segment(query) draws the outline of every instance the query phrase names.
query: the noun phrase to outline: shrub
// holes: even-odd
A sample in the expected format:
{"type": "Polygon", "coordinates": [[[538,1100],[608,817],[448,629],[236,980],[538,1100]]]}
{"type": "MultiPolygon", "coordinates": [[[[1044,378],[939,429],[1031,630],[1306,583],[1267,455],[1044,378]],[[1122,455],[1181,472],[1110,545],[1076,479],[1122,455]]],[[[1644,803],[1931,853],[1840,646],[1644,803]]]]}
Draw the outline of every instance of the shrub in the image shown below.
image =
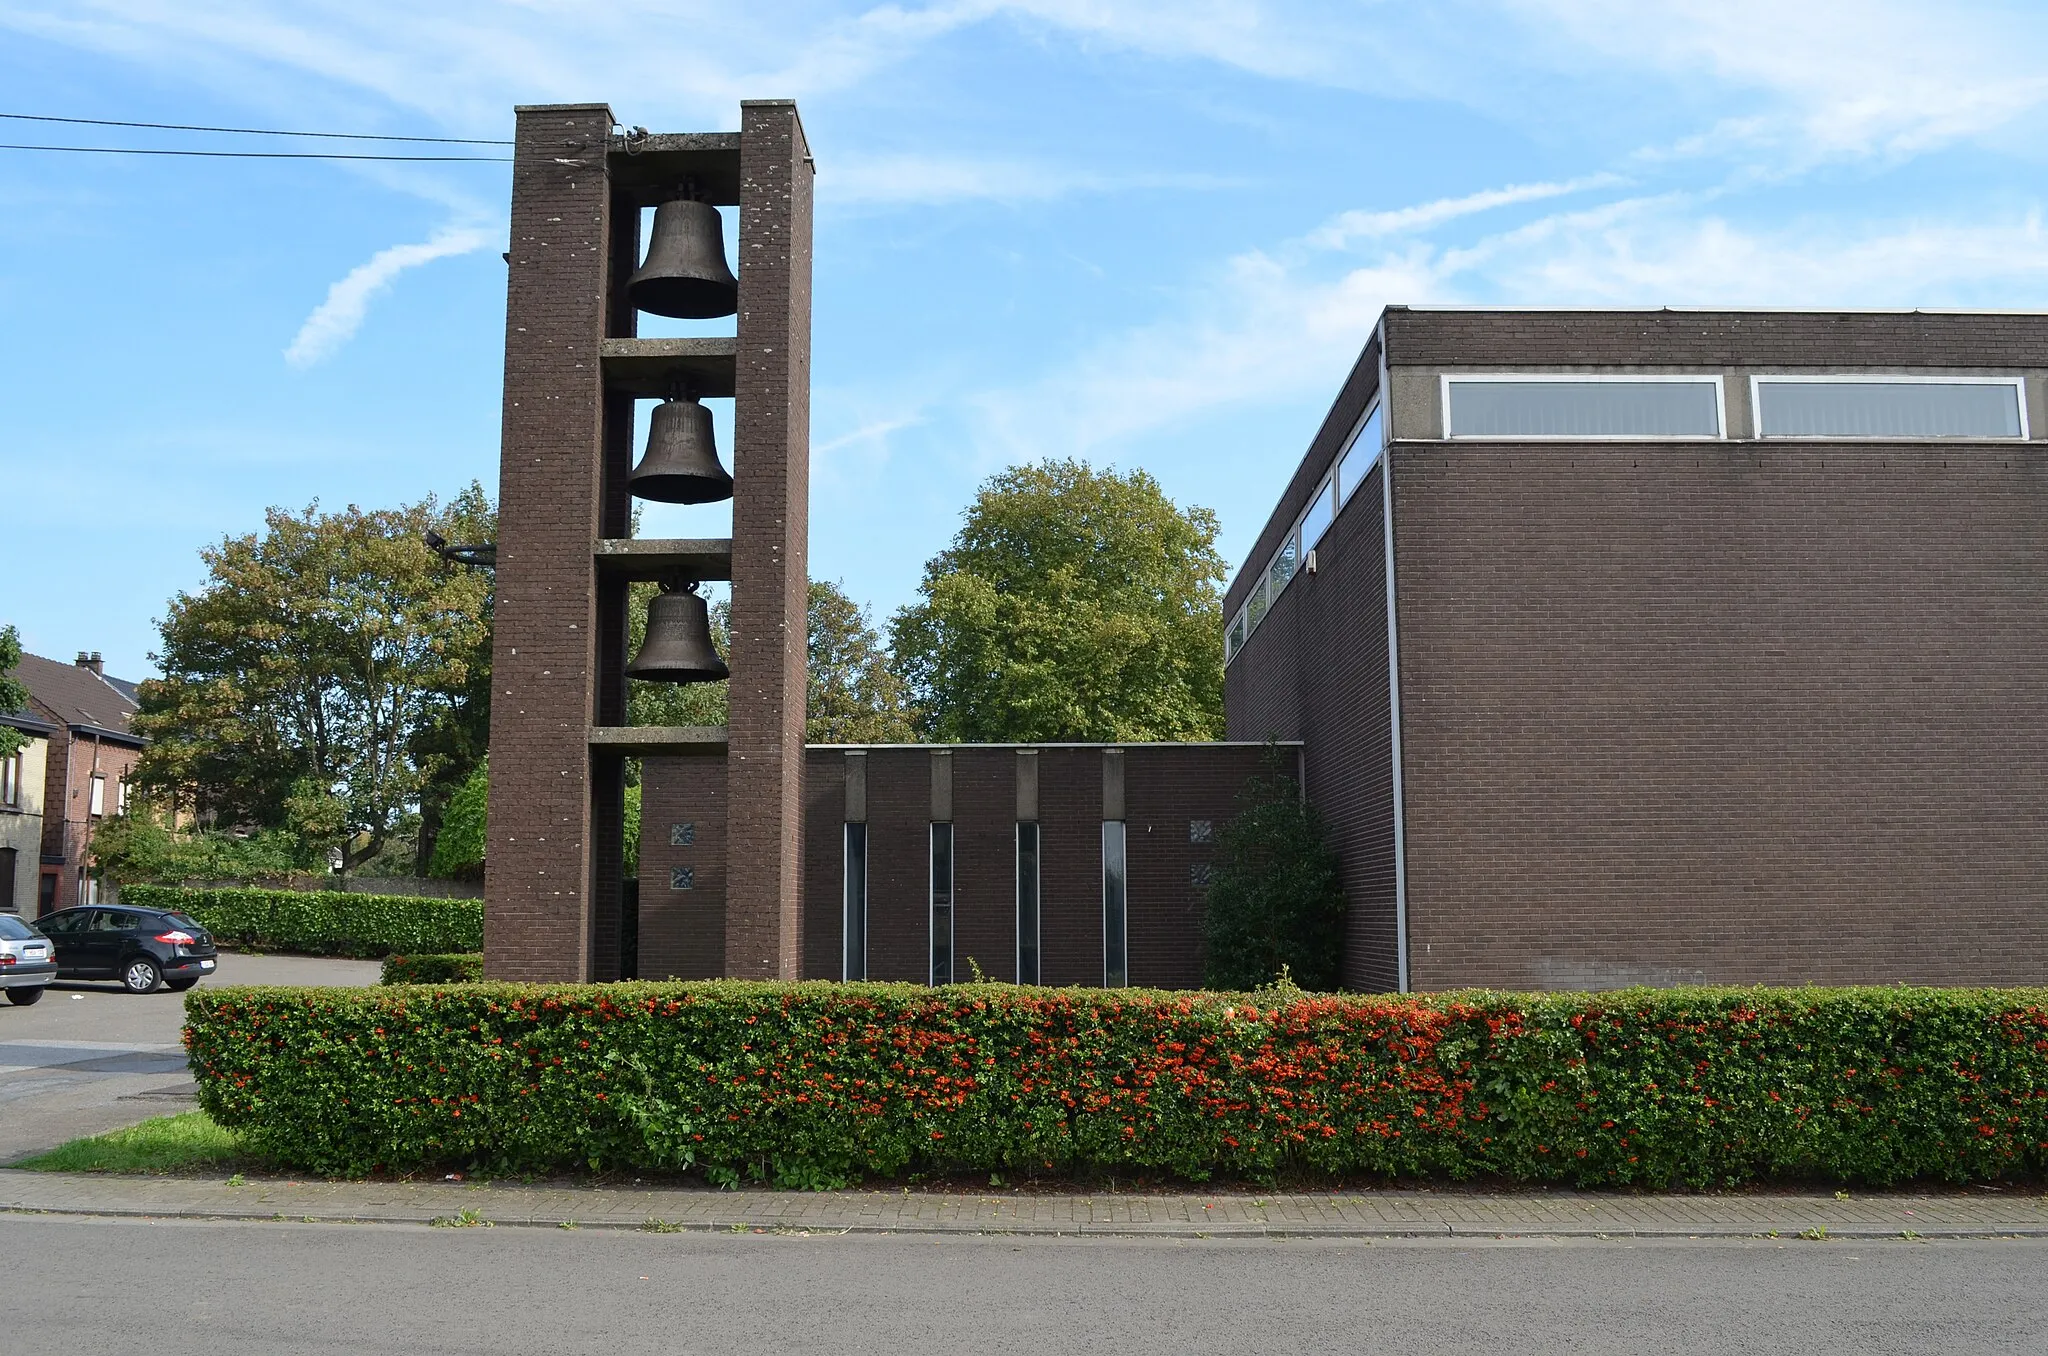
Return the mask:
{"type": "Polygon", "coordinates": [[[455,953],[405,956],[396,954],[385,957],[380,982],[385,985],[481,982],[484,978],[482,953],[455,953]]]}
{"type": "Polygon", "coordinates": [[[434,846],[428,872],[431,876],[449,879],[481,880],[484,873],[488,792],[488,762],[482,760],[447,802],[434,846]]]}
{"type": "Polygon", "coordinates": [[[1256,996],[1096,990],[719,981],[560,987],[484,984],[432,989],[197,989],[187,995],[187,1042],[203,1108],[255,1152],[286,1166],[336,1174],[460,1165],[487,1171],[699,1168],[714,1180],[821,1186],[906,1172],[1139,1170],[1185,1177],[1476,1177],[1583,1185],[1707,1186],[1776,1178],[1884,1183],[2039,1175],[2048,1158],[2048,990],[1669,990],[1594,994],[1305,997],[1269,1005],[1256,996]]]}
{"type": "Polygon", "coordinates": [[[1277,753],[1240,794],[1240,812],[1220,829],[1204,910],[1205,981],[1211,988],[1238,990],[1269,983],[1285,970],[1306,989],[1327,991],[1339,988],[1345,906],[1336,856],[1326,843],[1318,811],[1304,799],[1295,780],[1284,773],[1277,753]]]}
{"type": "Polygon", "coordinates": [[[230,888],[210,889],[136,884],[122,890],[123,901],[141,907],[188,913],[224,944],[323,956],[377,957],[393,953],[446,953],[481,950],[483,921],[482,901],[352,893],[230,888]]]}

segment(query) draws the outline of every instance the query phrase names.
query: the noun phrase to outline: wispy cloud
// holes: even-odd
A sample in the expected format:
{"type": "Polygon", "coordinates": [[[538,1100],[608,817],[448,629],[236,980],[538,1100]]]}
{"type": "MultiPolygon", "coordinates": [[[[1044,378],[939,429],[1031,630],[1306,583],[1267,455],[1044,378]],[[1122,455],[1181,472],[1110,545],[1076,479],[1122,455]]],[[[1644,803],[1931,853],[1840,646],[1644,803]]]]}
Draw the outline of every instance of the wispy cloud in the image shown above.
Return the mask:
{"type": "Polygon", "coordinates": [[[1563,182],[1514,185],[1392,210],[1378,211],[1355,210],[1344,212],[1309,235],[1309,243],[1320,248],[1343,249],[1360,240],[1419,233],[1459,218],[1508,206],[1562,196],[1622,183],[1617,174],[1603,173],[1563,182]]]}
{"type": "Polygon", "coordinates": [[[426,242],[393,246],[378,252],[330,287],[325,299],[311,312],[284,353],[286,363],[301,369],[316,365],[347,343],[361,327],[371,300],[404,271],[442,258],[469,253],[484,246],[489,238],[483,229],[475,227],[446,227],[426,242]]]}
{"type": "Polygon", "coordinates": [[[833,206],[869,206],[941,205],[977,200],[1004,203],[1047,201],[1077,194],[1163,189],[1209,190],[1235,186],[1243,181],[1210,174],[1149,171],[1111,172],[1018,159],[903,155],[841,158],[820,173],[820,201],[833,206]]]}

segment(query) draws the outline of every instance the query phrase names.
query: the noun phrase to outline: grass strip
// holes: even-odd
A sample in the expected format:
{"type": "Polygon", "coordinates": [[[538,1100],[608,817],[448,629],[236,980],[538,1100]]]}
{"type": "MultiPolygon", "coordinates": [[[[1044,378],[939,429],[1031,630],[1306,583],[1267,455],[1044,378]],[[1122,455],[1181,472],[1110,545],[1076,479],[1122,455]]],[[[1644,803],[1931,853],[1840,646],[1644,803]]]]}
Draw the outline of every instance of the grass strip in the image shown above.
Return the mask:
{"type": "Polygon", "coordinates": [[[194,1111],[158,1117],[106,1134],[73,1140],[13,1166],[35,1172],[172,1173],[214,1168],[248,1161],[239,1133],[217,1125],[204,1111],[194,1111]]]}

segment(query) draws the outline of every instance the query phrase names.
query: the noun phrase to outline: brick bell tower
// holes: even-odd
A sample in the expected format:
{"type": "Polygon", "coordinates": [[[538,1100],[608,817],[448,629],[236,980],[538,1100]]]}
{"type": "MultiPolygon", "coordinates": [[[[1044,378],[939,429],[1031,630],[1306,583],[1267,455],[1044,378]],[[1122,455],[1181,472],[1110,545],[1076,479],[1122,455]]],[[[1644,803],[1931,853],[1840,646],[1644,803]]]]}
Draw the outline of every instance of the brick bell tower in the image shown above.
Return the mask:
{"type": "Polygon", "coordinates": [[[738,133],[620,134],[606,104],[520,106],[513,174],[498,539],[485,928],[486,973],[496,979],[542,981],[614,980],[623,973],[625,760],[642,758],[645,833],[702,853],[704,869],[680,869],[639,915],[640,972],[793,979],[798,975],[803,743],[806,685],[809,380],[813,164],[793,101],[745,101],[738,133]],[[628,727],[627,690],[627,652],[629,583],[731,581],[729,727],[628,727]],[[668,498],[636,462],[636,401],[734,401],[731,539],[632,539],[632,495],[668,498]],[[717,297],[641,286],[686,215],[702,229],[683,254],[718,233],[704,225],[706,206],[739,212],[736,294],[717,297]],[[639,308],[694,317],[736,313],[732,336],[649,340],[637,336],[639,308]],[[657,206],[648,262],[641,265],[641,208],[657,206]]]}

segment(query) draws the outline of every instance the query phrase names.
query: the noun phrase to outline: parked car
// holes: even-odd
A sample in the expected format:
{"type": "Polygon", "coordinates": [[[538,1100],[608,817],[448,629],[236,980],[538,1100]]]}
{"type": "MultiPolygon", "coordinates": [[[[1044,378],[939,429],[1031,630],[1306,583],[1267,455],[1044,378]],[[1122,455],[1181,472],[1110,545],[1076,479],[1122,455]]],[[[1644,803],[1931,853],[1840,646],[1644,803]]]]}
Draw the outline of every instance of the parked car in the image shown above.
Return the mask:
{"type": "Polygon", "coordinates": [[[14,914],[0,913],[0,987],[12,1004],[24,1006],[33,1004],[40,999],[50,982],[58,976],[59,968],[52,953],[52,944],[43,934],[14,914]]]}
{"type": "Polygon", "coordinates": [[[58,977],[66,979],[118,979],[131,993],[146,994],[163,985],[173,991],[187,990],[217,966],[217,950],[210,935],[193,918],[180,913],[120,906],[87,906],[57,911],[39,918],[37,926],[55,945],[58,977]]]}

